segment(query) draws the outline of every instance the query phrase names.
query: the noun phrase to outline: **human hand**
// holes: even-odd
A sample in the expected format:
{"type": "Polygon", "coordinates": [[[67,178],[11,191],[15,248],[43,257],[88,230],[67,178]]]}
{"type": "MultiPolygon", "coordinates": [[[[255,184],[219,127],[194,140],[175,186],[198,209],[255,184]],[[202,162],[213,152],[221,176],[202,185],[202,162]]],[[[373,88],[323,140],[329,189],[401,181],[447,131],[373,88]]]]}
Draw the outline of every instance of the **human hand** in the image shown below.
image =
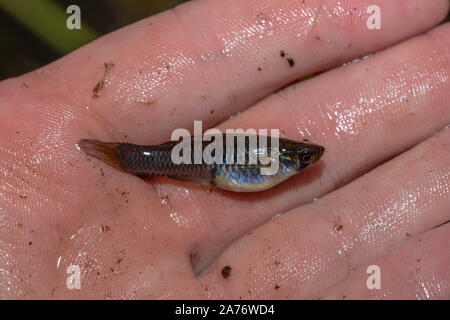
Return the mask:
{"type": "Polygon", "coordinates": [[[213,0],[191,2],[108,35],[35,72],[0,83],[0,295],[5,298],[246,298],[450,298],[449,224],[450,210],[450,131],[442,128],[450,123],[450,24],[441,25],[421,36],[446,16],[449,1],[325,1],[323,5],[310,1],[226,1],[213,0]],[[174,128],[192,128],[194,120],[203,120],[203,128],[281,128],[281,136],[297,140],[307,139],[327,148],[318,164],[272,189],[255,194],[238,194],[162,178],[146,181],[118,171],[92,159],[76,148],[77,140],[85,138],[150,145],[168,141],[174,128]],[[382,30],[368,30],[366,8],[375,2],[381,7],[382,30]],[[381,267],[381,290],[366,287],[368,265],[381,267]],[[379,50],[376,55],[295,84],[302,76],[323,71],[379,50]],[[68,266],[79,266],[81,289],[67,288],[68,266]]]}

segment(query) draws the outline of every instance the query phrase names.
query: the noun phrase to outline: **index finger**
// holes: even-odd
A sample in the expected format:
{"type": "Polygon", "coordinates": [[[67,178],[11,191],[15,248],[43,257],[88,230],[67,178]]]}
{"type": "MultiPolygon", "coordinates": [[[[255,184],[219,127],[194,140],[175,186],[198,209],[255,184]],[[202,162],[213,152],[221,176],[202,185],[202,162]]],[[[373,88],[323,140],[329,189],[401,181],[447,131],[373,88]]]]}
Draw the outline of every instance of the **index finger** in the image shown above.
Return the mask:
{"type": "MultiPolygon", "coordinates": [[[[440,21],[445,15],[448,2],[444,0],[428,1],[409,0],[405,1],[340,1],[334,0],[320,1],[222,1],[215,0],[190,2],[110,34],[82,48],[31,77],[30,88],[51,85],[52,79],[65,85],[59,87],[65,98],[71,97],[74,109],[90,109],[81,116],[88,119],[87,127],[99,126],[91,118],[99,118],[103,127],[97,139],[123,139],[125,133],[130,141],[137,143],[153,143],[167,140],[169,133],[176,127],[191,128],[194,119],[204,119],[204,127],[213,125],[246,108],[254,102],[307,74],[330,68],[341,63],[377,50],[423,31],[440,21]],[[368,5],[379,5],[382,24],[381,30],[368,30],[368,5]],[[163,122],[165,126],[156,126],[163,122]]],[[[32,89],[26,94],[34,94],[32,89]]]]}

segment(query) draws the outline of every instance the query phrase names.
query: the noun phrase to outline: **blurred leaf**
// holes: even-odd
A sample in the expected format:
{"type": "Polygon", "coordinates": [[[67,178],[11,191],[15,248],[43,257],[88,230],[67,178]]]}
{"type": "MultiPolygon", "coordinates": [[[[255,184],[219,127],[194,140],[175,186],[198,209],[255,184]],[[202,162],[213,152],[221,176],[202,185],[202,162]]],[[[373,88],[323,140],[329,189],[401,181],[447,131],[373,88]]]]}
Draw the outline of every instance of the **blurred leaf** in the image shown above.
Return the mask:
{"type": "Polygon", "coordinates": [[[95,31],[92,30],[82,21],[80,30],[69,30],[66,26],[66,21],[69,16],[63,9],[58,6],[51,0],[0,0],[0,6],[9,14],[57,52],[61,54],[65,54],[73,50],[94,39],[98,36],[95,31]]]}

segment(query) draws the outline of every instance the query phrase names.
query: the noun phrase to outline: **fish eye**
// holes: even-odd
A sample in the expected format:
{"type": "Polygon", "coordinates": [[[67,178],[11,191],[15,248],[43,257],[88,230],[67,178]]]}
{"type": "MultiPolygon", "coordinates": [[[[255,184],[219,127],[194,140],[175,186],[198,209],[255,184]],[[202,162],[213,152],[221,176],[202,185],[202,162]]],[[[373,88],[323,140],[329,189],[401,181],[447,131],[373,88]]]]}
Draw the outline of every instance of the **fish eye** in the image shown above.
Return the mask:
{"type": "Polygon", "coordinates": [[[312,160],[312,156],[309,154],[303,154],[301,160],[302,158],[302,162],[306,163],[310,163],[312,160]]]}

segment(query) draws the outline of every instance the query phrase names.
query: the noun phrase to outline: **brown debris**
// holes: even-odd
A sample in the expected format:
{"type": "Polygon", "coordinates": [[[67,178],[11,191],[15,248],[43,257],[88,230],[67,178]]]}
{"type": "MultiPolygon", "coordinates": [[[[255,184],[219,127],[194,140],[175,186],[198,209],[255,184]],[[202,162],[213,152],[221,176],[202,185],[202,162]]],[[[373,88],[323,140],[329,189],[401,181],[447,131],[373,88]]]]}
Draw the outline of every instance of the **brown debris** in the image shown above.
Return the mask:
{"type": "Polygon", "coordinates": [[[287,58],[287,60],[289,64],[290,67],[293,67],[295,63],[293,59],[291,58],[287,58]]]}
{"type": "Polygon", "coordinates": [[[287,62],[288,62],[290,67],[293,67],[295,64],[295,62],[293,58],[292,57],[288,57],[286,53],[282,48],[280,51],[280,55],[281,57],[286,58],[287,62]]]}
{"type": "Polygon", "coordinates": [[[138,101],[141,102],[143,104],[148,105],[149,106],[154,104],[155,102],[151,100],[146,100],[144,101],[138,101]]]}
{"type": "Polygon", "coordinates": [[[192,251],[191,253],[190,251],[189,257],[190,263],[192,268],[195,269],[195,268],[198,263],[200,259],[200,258],[197,252],[196,251],[192,251]]]}
{"type": "Polygon", "coordinates": [[[101,228],[101,232],[106,232],[111,230],[109,226],[107,225],[103,225],[102,223],[101,228]]]}
{"type": "Polygon", "coordinates": [[[327,220],[333,223],[333,229],[338,232],[341,232],[343,228],[343,226],[340,222],[340,218],[339,216],[335,216],[330,218],[327,220]]]}
{"type": "Polygon", "coordinates": [[[221,271],[221,273],[224,279],[226,279],[230,276],[232,268],[229,266],[225,266],[221,271]]]}
{"type": "Polygon", "coordinates": [[[101,92],[105,85],[105,81],[107,76],[111,69],[115,66],[114,63],[110,62],[108,63],[104,63],[105,70],[104,71],[103,77],[101,79],[96,85],[93,89],[93,98],[97,98],[100,96],[101,92]]]}

